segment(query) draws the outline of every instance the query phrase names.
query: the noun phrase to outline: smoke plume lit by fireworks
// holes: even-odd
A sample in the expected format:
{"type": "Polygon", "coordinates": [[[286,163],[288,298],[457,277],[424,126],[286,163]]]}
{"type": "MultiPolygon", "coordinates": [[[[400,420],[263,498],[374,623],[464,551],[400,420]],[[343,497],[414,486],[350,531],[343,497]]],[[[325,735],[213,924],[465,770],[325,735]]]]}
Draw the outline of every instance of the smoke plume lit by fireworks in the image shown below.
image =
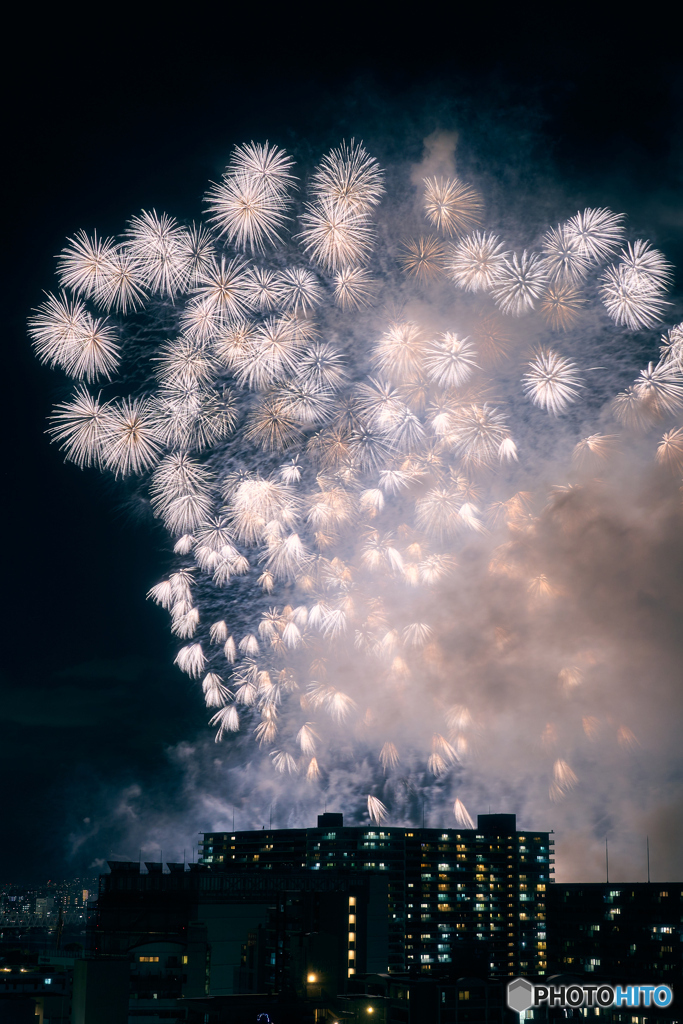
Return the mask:
{"type": "Polygon", "coordinates": [[[383,168],[361,143],[350,139],[307,168],[269,141],[237,145],[220,180],[206,189],[204,222],[184,223],[153,209],[134,214],[117,239],[77,230],[57,259],[58,285],[32,314],[28,329],[37,358],[74,380],[73,391],[53,409],[48,433],[69,461],[112,475],[145,500],[167,533],[175,562],[148,595],[169,614],[178,668],[195,681],[231,787],[212,807],[225,822],[229,805],[280,803],[283,824],[328,793],[358,819],[399,822],[415,817],[425,798],[464,828],[493,792],[530,814],[548,800],[598,820],[611,802],[635,821],[647,800],[647,785],[630,789],[630,767],[648,750],[652,784],[666,775],[667,711],[681,676],[675,651],[659,640],[674,598],[662,590],[661,565],[681,557],[683,465],[683,324],[674,323],[670,263],[649,241],[630,236],[626,215],[603,208],[579,209],[552,225],[489,222],[485,184],[408,167],[383,168]]]}

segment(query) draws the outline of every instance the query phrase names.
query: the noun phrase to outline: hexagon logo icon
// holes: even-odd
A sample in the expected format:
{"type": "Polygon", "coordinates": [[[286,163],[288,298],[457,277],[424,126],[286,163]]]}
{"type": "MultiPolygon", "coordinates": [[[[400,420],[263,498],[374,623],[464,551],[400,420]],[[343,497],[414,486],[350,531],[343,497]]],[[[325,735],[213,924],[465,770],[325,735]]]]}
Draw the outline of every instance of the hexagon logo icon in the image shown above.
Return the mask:
{"type": "Polygon", "coordinates": [[[523,978],[517,978],[508,984],[507,995],[507,1002],[510,1009],[520,1013],[530,1008],[533,1004],[533,987],[531,983],[523,978]]]}

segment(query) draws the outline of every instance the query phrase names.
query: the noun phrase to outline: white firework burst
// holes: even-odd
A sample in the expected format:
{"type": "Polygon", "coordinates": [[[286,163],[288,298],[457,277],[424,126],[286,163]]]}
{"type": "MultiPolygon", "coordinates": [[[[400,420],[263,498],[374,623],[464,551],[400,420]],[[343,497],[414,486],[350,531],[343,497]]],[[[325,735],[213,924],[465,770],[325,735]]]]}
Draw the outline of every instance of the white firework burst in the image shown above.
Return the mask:
{"type": "Polygon", "coordinates": [[[501,460],[501,447],[509,438],[509,431],[504,416],[495,408],[486,403],[481,406],[475,404],[461,406],[453,416],[451,428],[443,439],[458,452],[466,465],[483,466],[501,460]]]}
{"type": "Polygon", "coordinates": [[[578,399],[583,384],[576,364],[552,350],[541,349],[529,364],[530,370],[522,377],[524,391],[533,403],[557,416],[566,410],[567,406],[578,399]]]}
{"type": "Polygon", "coordinates": [[[278,276],[276,272],[263,267],[251,266],[248,272],[248,276],[244,283],[245,294],[251,307],[266,312],[271,311],[277,307],[280,297],[278,286],[278,276]]]}
{"type": "Polygon", "coordinates": [[[653,327],[660,321],[668,303],[663,299],[661,288],[656,284],[644,281],[640,283],[626,264],[622,263],[607,268],[601,277],[600,296],[609,315],[617,325],[628,327],[633,330],[653,327]]]}
{"type": "Polygon", "coordinates": [[[505,258],[498,270],[491,290],[496,304],[503,313],[518,316],[535,308],[536,302],[541,298],[548,282],[548,273],[544,260],[536,254],[524,250],[520,257],[515,253],[505,258]]]}
{"type": "Polygon", "coordinates": [[[476,350],[474,344],[468,337],[460,338],[454,332],[446,332],[435,339],[430,345],[423,362],[428,378],[443,387],[460,387],[467,382],[478,367],[476,360],[476,350]]]}
{"type": "Polygon", "coordinates": [[[361,143],[356,143],[352,138],[349,145],[345,142],[325,156],[312,175],[310,186],[310,191],[317,201],[334,205],[345,211],[358,211],[363,213],[380,202],[385,190],[384,183],[384,175],[376,159],[370,156],[361,143]]]}
{"type": "Polygon", "coordinates": [[[253,252],[262,252],[268,244],[276,244],[282,240],[281,233],[286,221],[289,205],[281,193],[266,186],[251,175],[242,171],[233,171],[224,175],[220,183],[212,185],[205,197],[210,220],[218,233],[241,250],[248,249],[253,252]]]}
{"type": "Polygon", "coordinates": [[[240,317],[250,310],[249,279],[245,262],[241,257],[235,257],[229,261],[222,257],[220,263],[215,262],[201,272],[196,290],[198,298],[203,299],[207,307],[214,310],[216,316],[221,323],[240,317]]]}
{"type": "Polygon", "coordinates": [[[656,454],[657,461],[661,464],[666,466],[676,473],[683,473],[683,428],[675,428],[664,433],[661,440],[658,444],[656,454]]]}
{"type": "Polygon", "coordinates": [[[365,262],[372,246],[374,234],[368,213],[355,207],[347,208],[323,197],[317,204],[307,204],[306,211],[301,217],[303,229],[298,236],[305,252],[310,254],[311,258],[326,270],[336,272],[365,262]]]}
{"type": "Polygon", "coordinates": [[[178,225],[176,219],[164,214],[158,215],[155,210],[142,211],[141,215],[132,217],[127,232],[127,250],[136,262],[146,289],[172,299],[185,286],[186,274],[181,245],[185,237],[185,230],[178,225]]]}
{"type": "Polygon", "coordinates": [[[99,239],[96,230],[90,238],[86,232],[81,230],[70,240],[58,259],[57,270],[62,288],[69,288],[84,297],[98,299],[101,295],[111,268],[112,256],[116,249],[116,241],[112,238],[99,239]]]}
{"type": "Polygon", "coordinates": [[[376,824],[381,824],[386,818],[388,814],[387,808],[378,798],[368,794],[367,801],[368,813],[372,822],[376,824]]]}
{"type": "Polygon", "coordinates": [[[495,234],[475,231],[447,249],[446,264],[447,272],[456,285],[470,292],[487,291],[491,289],[499,272],[503,269],[508,254],[504,252],[504,245],[495,234]]]}
{"type": "Polygon", "coordinates": [[[49,432],[52,438],[66,454],[66,458],[74,462],[81,468],[101,464],[103,441],[108,432],[110,412],[108,403],[102,403],[90,395],[84,385],[76,390],[70,401],[61,403],[56,406],[51,417],[49,432]]]}
{"type": "Polygon", "coordinates": [[[621,256],[622,276],[627,283],[636,288],[657,288],[664,289],[670,284],[673,274],[673,265],[657,250],[652,248],[648,241],[640,239],[628,244],[622,251],[621,256]]]}
{"type": "Polygon", "coordinates": [[[393,382],[407,381],[419,373],[423,358],[427,351],[427,342],[420,326],[412,322],[396,322],[382,336],[375,346],[373,354],[373,362],[386,377],[393,382]]]}
{"type": "Polygon", "coordinates": [[[669,361],[660,362],[656,364],[651,362],[646,369],[641,371],[633,386],[636,394],[651,413],[658,417],[675,414],[683,408],[683,371],[669,361]]]}
{"type": "Polygon", "coordinates": [[[587,276],[591,265],[591,260],[576,232],[571,229],[567,223],[554,228],[549,229],[543,237],[541,248],[544,254],[545,266],[552,281],[560,283],[580,284],[587,276]]]}
{"type": "Polygon", "coordinates": [[[106,310],[124,314],[138,309],[144,305],[148,297],[145,288],[145,277],[142,271],[142,263],[128,251],[127,246],[118,246],[109,255],[104,276],[98,291],[97,300],[106,310]]]}
{"type": "Polygon", "coordinates": [[[433,225],[448,236],[464,234],[480,224],[483,216],[483,201],[481,195],[471,186],[458,178],[440,178],[434,177],[424,179],[424,205],[426,216],[433,225]]]}
{"type": "Polygon", "coordinates": [[[335,273],[333,278],[335,299],[338,305],[343,309],[348,310],[360,309],[371,304],[373,293],[373,280],[367,270],[361,267],[344,266],[335,273]]]}
{"type": "Polygon", "coordinates": [[[298,180],[291,172],[295,162],[284,150],[267,142],[261,144],[253,142],[236,146],[230,160],[228,171],[238,175],[243,175],[253,183],[276,195],[286,196],[298,180]]]}
{"type": "Polygon", "coordinates": [[[66,370],[72,365],[79,352],[79,340],[87,327],[89,316],[85,304],[78,300],[70,300],[63,292],[59,298],[49,293],[46,301],[35,311],[35,315],[29,318],[29,335],[32,340],[34,349],[40,361],[52,367],[59,367],[66,370]]]}
{"type": "Polygon", "coordinates": [[[618,249],[624,238],[624,214],[616,214],[606,208],[588,208],[578,212],[565,224],[565,235],[568,240],[574,239],[578,242],[580,251],[594,263],[602,262],[618,249]]]}
{"type": "Polygon", "coordinates": [[[102,442],[101,458],[104,466],[113,471],[116,476],[124,476],[143,473],[157,463],[160,457],[162,448],[154,423],[153,408],[149,399],[136,399],[126,398],[111,403],[108,410],[102,442]]]}
{"type": "Polygon", "coordinates": [[[181,670],[194,678],[199,678],[206,665],[206,658],[203,652],[201,643],[195,643],[181,648],[175,660],[175,662],[181,670]]]}
{"type": "Polygon", "coordinates": [[[305,312],[310,310],[322,300],[322,292],[319,281],[312,272],[301,268],[288,268],[278,275],[276,288],[279,300],[284,309],[292,309],[296,312],[305,312]]]}

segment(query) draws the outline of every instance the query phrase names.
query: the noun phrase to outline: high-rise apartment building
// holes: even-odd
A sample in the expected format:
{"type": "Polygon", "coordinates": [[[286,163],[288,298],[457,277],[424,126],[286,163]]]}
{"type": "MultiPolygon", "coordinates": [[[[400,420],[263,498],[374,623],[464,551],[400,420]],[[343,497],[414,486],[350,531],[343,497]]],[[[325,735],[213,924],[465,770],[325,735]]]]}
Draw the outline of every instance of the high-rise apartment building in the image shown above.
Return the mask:
{"type": "Polygon", "coordinates": [[[550,928],[550,963],[554,970],[613,978],[636,983],[642,980],[670,983],[683,977],[683,883],[601,883],[567,883],[554,885],[548,909],[550,928]]]}
{"type": "MultiPolygon", "coordinates": [[[[318,817],[318,827],[306,829],[274,829],[204,833],[200,861],[215,871],[236,868],[261,872],[291,870],[372,872],[385,876],[388,886],[389,972],[415,971],[427,976],[449,966],[472,964],[480,973],[501,977],[522,974],[544,974],[547,970],[547,896],[554,870],[553,841],[548,832],[516,829],[516,815],[500,814],[479,815],[477,829],[376,826],[344,826],[341,814],[325,814],[318,817]]],[[[348,974],[356,973],[350,939],[348,974]]]]}

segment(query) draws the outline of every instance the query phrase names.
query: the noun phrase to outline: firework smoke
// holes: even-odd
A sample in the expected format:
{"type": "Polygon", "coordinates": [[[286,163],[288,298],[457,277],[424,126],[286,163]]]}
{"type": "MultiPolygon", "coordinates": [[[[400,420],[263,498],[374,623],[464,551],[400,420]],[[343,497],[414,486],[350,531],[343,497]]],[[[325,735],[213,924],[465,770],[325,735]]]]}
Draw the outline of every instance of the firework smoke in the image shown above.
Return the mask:
{"type": "MultiPolygon", "coordinates": [[[[148,595],[169,612],[172,633],[182,642],[175,661],[202,693],[239,802],[280,802],[286,820],[321,787],[378,821],[413,817],[426,795],[467,827],[471,805],[498,781],[501,795],[530,790],[525,810],[539,800],[578,801],[582,786],[657,742],[655,723],[639,713],[646,696],[631,667],[646,655],[618,641],[633,610],[626,595],[615,601],[608,552],[630,582],[651,579],[668,537],[680,558],[683,380],[680,324],[663,336],[660,355],[639,371],[633,332],[653,328],[669,310],[670,263],[646,241],[628,240],[623,214],[589,208],[520,242],[486,219],[486,196],[455,172],[433,139],[422,171],[404,167],[405,189],[392,197],[383,168],[353,139],[330,151],[310,172],[270,143],[238,145],[219,183],[206,192],[207,224],[187,224],[149,210],[133,217],[119,240],[77,232],[58,258],[59,285],[29,320],[37,358],[75,380],[75,390],[53,410],[49,432],[69,460],[113,474],[145,494],[170,536],[177,564],[148,595]],[[632,385],[625,387],[623,360],[607,368],[616,344],[633,355],[632,385]],[[131,396],[118,392],[128,374],[143,382],[131,396]],[[419,183],[419,201],[405,205],[409,180],[419,183]],[[616,537],[628,535],[628,555],[615,552],[616,537]]],[[[675,663],[663,652],[650,656],[651,682],[666,707],[675,663]]]]}

